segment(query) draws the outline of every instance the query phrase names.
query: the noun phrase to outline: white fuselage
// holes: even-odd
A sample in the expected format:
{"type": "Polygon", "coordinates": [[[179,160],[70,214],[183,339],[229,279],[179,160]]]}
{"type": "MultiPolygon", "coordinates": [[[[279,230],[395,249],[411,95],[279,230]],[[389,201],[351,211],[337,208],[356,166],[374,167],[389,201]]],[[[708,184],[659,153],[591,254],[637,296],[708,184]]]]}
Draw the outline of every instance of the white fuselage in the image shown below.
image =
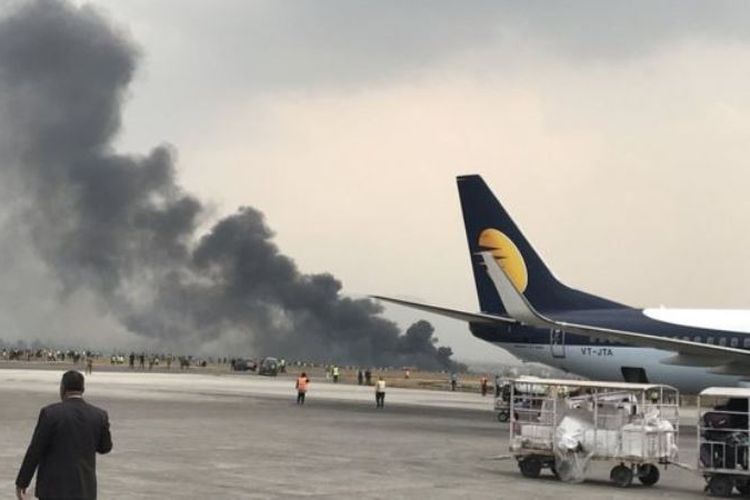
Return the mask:
{"type": "MultiPolygon", "coordinates": [[[[622,366],[645,367],[650,382],[671,385],[686,393],[696,393],[709,386],[750,386],[750,377],[712,373],[710,367],[700,366],[679,366],[663,363],[665,359],[673,357],[676,353],[652,348],[603,344],[583,345],[561,345],[498,342],[494,343],[524,361],[537,362],[570,372],[594,380],[623,380],[622,366]]],[[[662,322],[685,326],[716,330],[718,336],[736,332],[736,337],[729,335],[729,342],[735,342],[739,348],[746,348],[750,339],[750,310],[681,310],[660,308],[643,310],[645,316],[662,322]]]]}

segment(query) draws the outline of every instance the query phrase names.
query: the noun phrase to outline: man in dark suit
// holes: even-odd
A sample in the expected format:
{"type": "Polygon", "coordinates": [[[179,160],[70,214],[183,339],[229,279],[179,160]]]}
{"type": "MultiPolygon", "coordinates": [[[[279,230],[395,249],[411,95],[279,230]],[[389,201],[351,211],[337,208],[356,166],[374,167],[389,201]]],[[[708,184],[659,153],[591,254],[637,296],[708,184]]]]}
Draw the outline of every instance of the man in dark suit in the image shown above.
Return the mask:
{"type": "Polygon", "coordinates": [[[96,464],[96,452],[106,454],[112,449],[112,445],[107,412],[83,401],[84,376],[76,371],[68,371],[63,375],[60,387],[61,402],[44,407],[40,412],[37,424],[16,481],[16,495],[19,500],[23,500],[34,473],[38,466],[36,496],[42,499],[91,500],[97,497],[96,464]]]}

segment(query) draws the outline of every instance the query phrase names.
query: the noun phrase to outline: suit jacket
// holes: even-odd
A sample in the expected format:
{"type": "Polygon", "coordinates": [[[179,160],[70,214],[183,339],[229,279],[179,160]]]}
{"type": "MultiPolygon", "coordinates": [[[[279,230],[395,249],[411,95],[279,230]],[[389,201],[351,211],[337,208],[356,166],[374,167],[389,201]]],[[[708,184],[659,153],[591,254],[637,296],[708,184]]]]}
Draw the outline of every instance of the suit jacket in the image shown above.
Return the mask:
{"type": "Polygon", "coordinates": [[[42,409],[30,444],[27,451],[16,481],[18,487],[27,488],[37,468],[36,496],[40,498],[59,499],[78,499],[85,500],[96,499],[97,492],[96,469],[96,453],[108,453],[112,447],[108,416],[105,411],[87,403],[81,398],[67,398],[61,402],[50,405],[42,409]]]}

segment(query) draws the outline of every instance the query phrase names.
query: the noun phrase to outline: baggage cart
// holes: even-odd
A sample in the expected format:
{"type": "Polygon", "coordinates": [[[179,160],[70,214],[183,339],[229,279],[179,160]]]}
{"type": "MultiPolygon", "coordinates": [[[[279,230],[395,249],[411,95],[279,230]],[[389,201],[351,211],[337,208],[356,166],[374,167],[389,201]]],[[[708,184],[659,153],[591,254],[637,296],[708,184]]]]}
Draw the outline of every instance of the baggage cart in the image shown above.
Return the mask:
{"type": "Polygon", "coordinates": [[[591,460],[615,462],[609,478],[620,487],[628,487],[636,477],[646,486],[656,484],[660,476],[658,465],[665,466],[677,460],[677,439],[679,431],[679,391],[667,385],[600,382],[558,379],[539,379],[532,382],[534,391],[528,390],[529,380],[514,380],[511,384],[510,411],[510,450],[524,476],[535,478],[546,468],[563,481],[580,481],[584,479],[587,466],[591,460]]]}
{"type": "Polygon", "coordinates": [[[750,397],[750,389],[735,387],[712,387],[704,390],[698,395],[697,403],[698,413],[697,432],[698,454],[698,471],[706,479],[708,492],[715,496],[730,496],[735,488],[743,495],[750,495],[750,471],[748,465],[748,444],[750,444],[750,413],[747,408],[750,397]]]}
{"type": "Polygon", "coordinates": [[[509,386],[502,386],[495,397],[494,405],[494,409],[498,421],[502,423],[507,422],[510,417],[510,387],[509,386]]]}
{"type": "Polygon", "coordinates": [[[532,382],[536,380],[541,380],[536,377],[523,376],[517,379],[507,378],[500,379],[496,384],[495,391],[494,409],[498,421],[502,423],[508,422],[510,418],[511,396],[511,386],[514,380],[518,382],[516,385],[516,395],[527,394],[533,394],[535,390],[542,394],[546,391],[546,387],[536,387],[532,382]]]}

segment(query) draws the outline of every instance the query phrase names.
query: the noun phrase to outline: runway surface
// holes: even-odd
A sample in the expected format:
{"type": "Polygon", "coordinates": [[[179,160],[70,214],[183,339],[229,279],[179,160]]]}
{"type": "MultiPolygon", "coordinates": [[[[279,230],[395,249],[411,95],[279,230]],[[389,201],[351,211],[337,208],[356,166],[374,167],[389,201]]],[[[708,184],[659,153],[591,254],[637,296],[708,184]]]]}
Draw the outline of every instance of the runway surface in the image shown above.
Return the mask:
{"type": "MultiPolygon", "coordinates": [[[[662,481],[652,489],[638,485],[618,490],[607,481],[612,464],[594,463],[584,484],[565,484],[547,475],[535,480],[522,478],[514,462],[489,459],[507,452],[508,427],[497,422],[491,411],[491,399],[472,394],[405,389],[389,389],[384,410],[375,409],[372,388],[313,381],[306,406],[299,408],[294,403],[293,379],[256,376],[103,372],[87,377],[87,400],[109,410],[115,449],[98,460],[100,499],[347,498],[512,498],[516,497],[565,499],[598,498],[703,498],[703,480],[694,474],[674,468],[662,472],[662,481]]],[[[0,369],[0,430],[4,445],[0,449],[0,498],[11,498],[16,474],[41,406],[56,401],[61,370],[0,369]]],[[[695,437],[691,431],[680,436],[682,462],[694,462],[695,437]]]]}

